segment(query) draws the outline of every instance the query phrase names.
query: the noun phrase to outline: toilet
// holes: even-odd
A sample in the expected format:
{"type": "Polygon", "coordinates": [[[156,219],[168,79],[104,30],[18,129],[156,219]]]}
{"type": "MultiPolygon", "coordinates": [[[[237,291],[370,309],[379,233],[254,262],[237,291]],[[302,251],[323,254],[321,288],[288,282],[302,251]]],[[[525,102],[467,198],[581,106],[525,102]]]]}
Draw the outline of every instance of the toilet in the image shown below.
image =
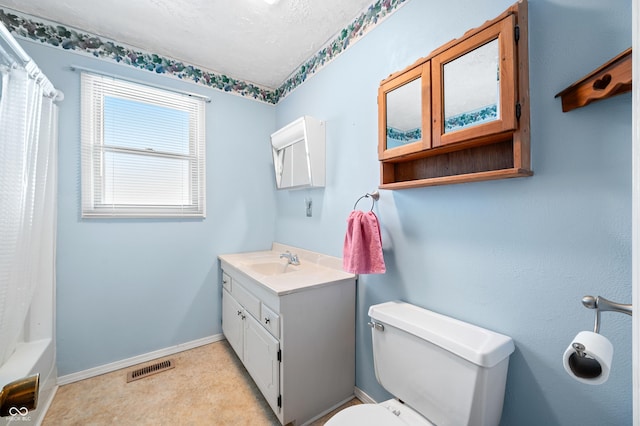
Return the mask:
{"type": "Polygon", "coordinates": [[[326,426],[395,426],[410,425],[423,426],[495,426],[499,424],[502,412],[509,357],[514,350],[513,340],[507,336],[400,301],[394,301],[371,306],[369,310],[371,321],[374,364],[377,381],[396,398],[377,404],[361,404],[340,411],[327,422],[326,426]]]}

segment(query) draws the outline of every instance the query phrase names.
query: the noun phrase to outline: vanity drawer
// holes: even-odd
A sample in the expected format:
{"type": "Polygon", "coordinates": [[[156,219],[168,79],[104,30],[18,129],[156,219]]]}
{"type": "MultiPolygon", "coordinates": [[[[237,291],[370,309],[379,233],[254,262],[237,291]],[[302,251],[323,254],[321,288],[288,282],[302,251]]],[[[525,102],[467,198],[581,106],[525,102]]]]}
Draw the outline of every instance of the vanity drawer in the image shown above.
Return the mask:
{"type": "Polygon", "coordinates": [[[261,314],[259,318],[261,323],[274,337],[279,338],[280,336],[280,320],[279,315],[272,310],[263,303],[261,303],[261,314]]]}
{"type": "Polygon", "coordinates": [[[247,291],[244,287],[241,286],[237,280],[234,280],[231,293],[236,299],[250,314],[256,318],[260,318],[260,307],[261,303],[260,300],[247,291]]]}
{"type": "Polygon", "coordinates": [[[224,289],[231,293],[231,284],[232,280],[230,276],[227,273],[223,272],[222,275],[222,285],[224,289]]]}

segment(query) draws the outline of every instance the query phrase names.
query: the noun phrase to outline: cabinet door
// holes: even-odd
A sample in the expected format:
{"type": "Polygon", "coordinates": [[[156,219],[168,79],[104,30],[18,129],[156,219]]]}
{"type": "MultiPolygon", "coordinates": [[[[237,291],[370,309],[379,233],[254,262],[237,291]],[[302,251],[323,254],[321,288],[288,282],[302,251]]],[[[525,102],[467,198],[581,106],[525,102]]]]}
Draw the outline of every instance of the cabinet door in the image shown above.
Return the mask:
{"type": "Polygon", "coordinates": [[[517,128],[516,106],[517,92],[517,62],[515,36],[515,15],[510,15],[467,38],[432,58],[433,94],[433,146],[437,147],[455,143],[477,140],[492,142],[503,140],[517,128]]]}
{"type": "Polygon", "coordinates": [[[267,401],[275,413],[279,413],[278,398],[280,394],[279,383],[279,376],[280,362],[278,361],[279,341],[269,334],[260,323],[250,315],[247,315],[245,321],[244,358],[244,365],[265,397],[267,401]]]}
{"type": "Polygon", "coordinates": [[[222,300],[222,329],[224,335],[238,356],[242,359],[243,357],[243,325],[244,323],[243,318],[247,316],[242,307],[230,294],[226,289],[223,289],[222,300]]]}
{"type": "Polygon", "coordinates": [[[429,60],[427,62],[392,76],[382,82],[379,88],[378,98],[379,118],[379,142],[378,147],[379,160],[386,160],[422,151],[431,148],[431,96],[430,87],[431,81],[429,60]]]}

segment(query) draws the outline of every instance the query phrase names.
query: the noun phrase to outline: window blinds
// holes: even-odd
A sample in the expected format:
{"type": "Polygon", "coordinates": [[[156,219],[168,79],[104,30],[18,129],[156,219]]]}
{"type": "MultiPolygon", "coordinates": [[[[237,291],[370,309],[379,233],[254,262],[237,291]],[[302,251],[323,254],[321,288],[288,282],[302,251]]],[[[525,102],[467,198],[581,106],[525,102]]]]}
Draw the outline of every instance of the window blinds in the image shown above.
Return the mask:
{"type": "Polygon", "coordinates": [[[115,79],[111,77],[86,73],[81,73],[82,96],[82,217],[205,217],[205,159],[204,100],[152,87],[115,79]]]}

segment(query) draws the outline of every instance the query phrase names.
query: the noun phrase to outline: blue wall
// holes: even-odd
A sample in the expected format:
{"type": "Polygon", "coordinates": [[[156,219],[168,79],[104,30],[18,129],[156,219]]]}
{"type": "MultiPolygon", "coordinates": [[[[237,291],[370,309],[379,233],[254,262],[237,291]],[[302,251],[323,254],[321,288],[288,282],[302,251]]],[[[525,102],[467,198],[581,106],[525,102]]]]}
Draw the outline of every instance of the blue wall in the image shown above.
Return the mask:
{"type": "MultiPolygon", "coordinates": [[[[220,333],[220,302],[216,256],[224,253],[268,248],[273,240],[341,257],[347,216],[359,196],[376,188],[380,179],[377,158],[377,87],[382,79],[506,9],[513,0],[494,0],[431,2],[412,0],[274,107],[254,101],[31,42],[21,43],[66,97],[60,108],[59,189],[57,284],[57,337],[59,372],[64,375],[220,333]],[[80,220],[80,184],[79,75],[69,70],[70,63],[211,96],[213,102],[207,106],[207,218],[203,220],[80,220]],[[327,186],[323,189],[275,192],[268,138],[272,131],[305,113],[327,121],[327,186]],[[314,217],[306,218],[304,198],[313,198],[314,217]]],[[[594,314],[580,305],[582,295],[592,294],[627,303],[631,298],[631,96],[626,94],[565,114],[553,95],[631,45],[631,2],[627,0],[530,0],[530,56],[533,177],[527,178],[383,192],[376,208],[382,227],[388,273],[361,276],[358,285],[357,330],[357,386],[378,401],[390,397],[375,381],[366,311],[372,303],[400,299],[513,336],[517,348],[511,358],[502,425],[631,425],[631,321],[626,315],[604,314],[601,331],[616,347],[611,377],[605,385],[590,387],[574,381],[562,369],[561,354],[578,331],[592,328],[594,314]]]]}
{"type": "MultiPolygon", "coordinates": [[[[628,303],[631,299],[631,96],[626,94],[565,114],[555,94],[631,45],[631,2],[627,0],[604,2],[593,0],[529,0],[531,119],[533,177],[507,180],[382,192],[376,210],[382,226],[387,274],[361,276],[358,285],[357,332],[357,386],[378,401],[390,396],[375,382],[367,314],[369,305],[393,299],[403,300],[510,335],[515,339],[516,352],[511,356],[502,425],[631,425],[631,319],[624,315],[604,313],[601,331],[616,347],[610,380],[602,386],[586,386],[572,379],[562,369],[562,354],[578,331],[592,329],[594,314],[579,303],[583,295],[593,294],[628,303]]],[[[340,256],[347,217],[357,197],[378,187],[376,94],[380,80],[410,64],[442,44],[496,16],[514,2],[510,0],[428,2],[412,0],[277,105],[277,122],[280,126],[305,113],[327,121],[327,187],[323,190],[277,193],[276,241],[340,256]],[[304,197],[312,197],[315,208],[313,218],[304,217],[304,197]]]]}
{"type": "Polygon", "coordinates": [[[60,103],[59,136],[59,182],[57,274],[57,341],[59,374],[64,375],[221,333],[217,254],[269,248],[274,238],[275,200],[269,136],[275,129],[275,106],[262,103],[112,63],[25,41],[23,46],[39,65],[55,86],[65,93],[65,100],[60,103]],[[72,64],[205,95],[213,99],[206,107],[207,169],[207,217],[203,220],[80,219],[80,74],[69,69],[72,64]]]}

